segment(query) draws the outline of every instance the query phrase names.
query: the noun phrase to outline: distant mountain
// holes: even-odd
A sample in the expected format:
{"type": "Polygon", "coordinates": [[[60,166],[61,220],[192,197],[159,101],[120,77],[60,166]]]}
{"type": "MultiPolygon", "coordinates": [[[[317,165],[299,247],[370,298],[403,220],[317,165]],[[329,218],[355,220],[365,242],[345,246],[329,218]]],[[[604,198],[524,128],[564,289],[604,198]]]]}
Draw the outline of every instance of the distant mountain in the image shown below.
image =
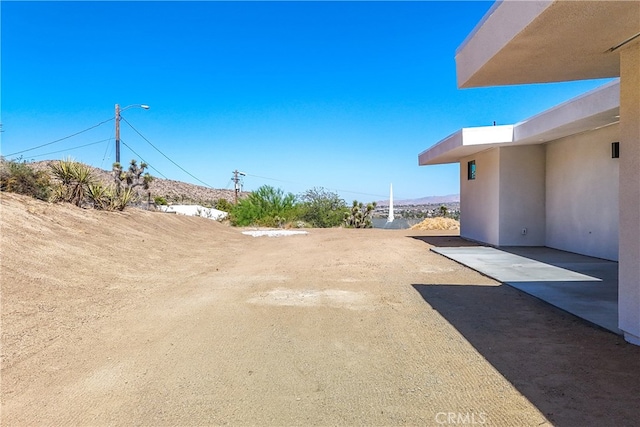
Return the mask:
{"type": "MultiPolygon", "coordinates": [[[[416,199],[394,200],[394,206],[409,205],[430,205],[435,204],[460,203],[460,194],[451,194],[453,195],[437,196],[428,196],[416,199]]],[[[378,206],[389,206],[389,200],[383,200],[377,202],[378,206]]]]}

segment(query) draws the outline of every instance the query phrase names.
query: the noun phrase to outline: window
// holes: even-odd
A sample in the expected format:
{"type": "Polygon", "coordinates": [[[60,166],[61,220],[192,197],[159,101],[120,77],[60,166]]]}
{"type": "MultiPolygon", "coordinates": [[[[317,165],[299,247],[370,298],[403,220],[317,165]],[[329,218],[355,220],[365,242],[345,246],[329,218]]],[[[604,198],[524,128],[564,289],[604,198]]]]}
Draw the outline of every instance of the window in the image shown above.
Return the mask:
{"type": "Polygon", "coordinates": [[[473,161],[469,161],[467,167],[468,176],[468,180],[475,180],[476,176],[476,167],[475,160],[471,160],[473,161]]]}

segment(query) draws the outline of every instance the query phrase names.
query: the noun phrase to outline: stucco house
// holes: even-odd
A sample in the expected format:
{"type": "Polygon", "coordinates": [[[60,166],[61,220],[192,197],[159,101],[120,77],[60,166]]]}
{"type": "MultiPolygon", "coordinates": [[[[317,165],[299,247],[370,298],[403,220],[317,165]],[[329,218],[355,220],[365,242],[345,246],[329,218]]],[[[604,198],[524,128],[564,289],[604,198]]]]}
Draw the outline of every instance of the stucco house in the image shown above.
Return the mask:
{"type": "Polygon", "coordinates": [[[418,155],[420,165],[459,163],[461,188],[461,236],[496,246],[545,246],[616,261],[619,269],[619,326],[628,342],[640,345],[640,1],[611,1],[593,2],[554,0],[526,1],[497,1],[456,52],[458,87],[463,88],[607,78],[616,80],[514,125],[462,128],[418,155]]]}

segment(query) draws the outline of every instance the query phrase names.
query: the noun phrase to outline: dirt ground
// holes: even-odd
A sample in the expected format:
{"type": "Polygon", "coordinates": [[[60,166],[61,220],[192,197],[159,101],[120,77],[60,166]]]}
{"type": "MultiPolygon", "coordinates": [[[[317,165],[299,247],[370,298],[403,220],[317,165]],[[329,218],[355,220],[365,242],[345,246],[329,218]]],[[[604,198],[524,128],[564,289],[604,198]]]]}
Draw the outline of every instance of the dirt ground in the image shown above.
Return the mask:
{"type": "Polygon", "coordinates": [[[49,204],[6,193],[1,194],[1,269],[2,313],[1,422],[3,426],[50,425],[194,425],[395,425],[608,426],[637,425],[640,415],[640,348],[507,286],[502,285],[429,251],[430,244],[458,244],[458,237],[436,237],[437,232],[402,230],[309,230],[309,234],[284,237],[252,237],[211,220],[132,210],[121,213],[107,213],[49,204]]]}

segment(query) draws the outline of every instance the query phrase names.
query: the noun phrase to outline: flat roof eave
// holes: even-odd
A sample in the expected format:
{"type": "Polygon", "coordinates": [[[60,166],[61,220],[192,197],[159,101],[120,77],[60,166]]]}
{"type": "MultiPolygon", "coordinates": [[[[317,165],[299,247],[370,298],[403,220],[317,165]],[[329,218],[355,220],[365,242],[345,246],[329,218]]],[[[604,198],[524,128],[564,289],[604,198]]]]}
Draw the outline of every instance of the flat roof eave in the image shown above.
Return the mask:
{"type": "Polygon", "coordinates": [[[492,126],[465,128],[461,129],[445,138],[418,155],[419,166],[452,163],[458,162],[461,158],[469,156],[495,146],[511,142],[513,141],[513,125],[504,125],[500,126],[492,126]]]}
{"type": "Polygon", "coordinates": [[[456,52],[456,62],[458,86],[462,88],[551,82],[619,77],[619,57],[617,47],[629,40],[640,35],[640,1],[581,1],[547,0],[526,1],[506,0],[495,4],[456,52]]]}
{"type": "Polygon", "coordinates": [[[514,125],[478,127],[461,129],[419,154],[419,166],[428,165],[456,163],[464,158],[493,147],[502,146],[529,145],[540,144],[572,135],[597,129],[617,123],[619,119],[619,105],[620,101],[619,80],[615,80],[602,86],[542,112],[514,125]]]}

